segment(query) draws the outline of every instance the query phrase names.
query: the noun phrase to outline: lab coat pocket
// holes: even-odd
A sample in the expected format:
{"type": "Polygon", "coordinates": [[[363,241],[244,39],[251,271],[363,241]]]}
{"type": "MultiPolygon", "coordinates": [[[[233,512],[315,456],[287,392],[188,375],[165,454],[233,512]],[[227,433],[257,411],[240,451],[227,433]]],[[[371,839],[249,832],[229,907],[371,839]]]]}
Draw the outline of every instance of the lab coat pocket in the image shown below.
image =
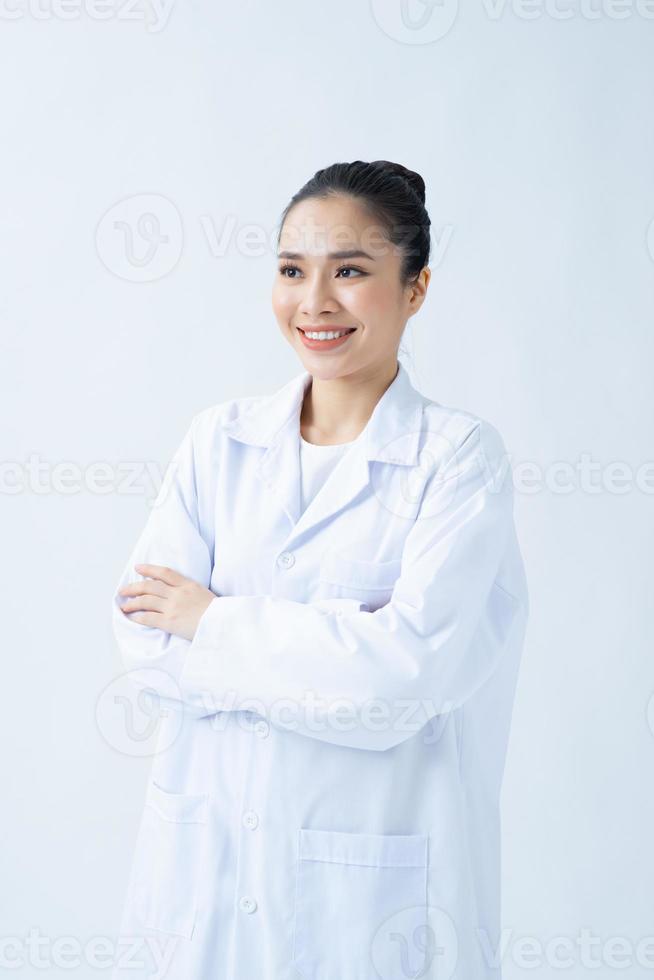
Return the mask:
{"type": "Polygon", "coordinates": [[[145,927],[190,939],[193,933],[196,915],[198,886],[203,862],[202,850],[205,844],[205,826],[207,822],[208,794],[172,793],[152,780],[147,792],[137,854],[137,863],[133,894],[136,912],[145,927]]]}
{"type": "Polygon", "coordinates": [[[325,552],[320,565],[319,579],[322,593],[327,596],[357,598],[365,604],[370,612],[388,602],[401,570],[401,558],[384,561],[373,561],[347,557],[335,549],[325,552]]]}
{"type": "Polygon", "coordinates": [[[296,883],[293,963],[299,972],[312,980],[358,980],[375,975],[375,969],[382,976],[391,975],[393,957],[398,951],[390,948],[385,928],[393,932],[392,922],[408,910],[418,924],[427,922],[428,836],[419,834],[403,835],[365,834],[301,828],[299,832],[296,883]]]}

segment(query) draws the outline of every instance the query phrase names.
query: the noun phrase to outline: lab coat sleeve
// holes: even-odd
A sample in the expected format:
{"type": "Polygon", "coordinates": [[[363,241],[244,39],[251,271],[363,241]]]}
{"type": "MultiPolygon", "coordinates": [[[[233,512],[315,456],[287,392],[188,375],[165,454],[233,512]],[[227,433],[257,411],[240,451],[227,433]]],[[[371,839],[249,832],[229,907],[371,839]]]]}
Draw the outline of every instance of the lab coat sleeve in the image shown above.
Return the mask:
{"type": "Polygon", "coordinates": [[[320,610],[316,605],[267,595],[217,597],[202,615],[179,680],[189,703],[238,706],[242,701],[265,716],[275,727],[341,745],[383,751],[416,734],[429,719],[463,705],[489,677],[498,664],[522,601],[504,588],[499,571],[513,524],[513,486],[501,436],[490,424],[481,419],[446,463],[429,475],[418,514],[404,543],[400,573],[389,602],[375,611],[320,610]]]}
{"type": "Polygon", "coordinates": [[[192,420],[166,471],[159,491],[143,528],[116,585],[112,600],[112,627],[124,668],[137,690],[154,692],[162,704],[201,717],[214,713],[202,704],[184,705],[178,680],[191,641],[160,629],[140,624],[122,612],[119,591],[123,586],[147,578],[135,571],[134,564],[155,564],[169,567],[209,588],[212,569],[212,547],[209,528],[202,528],[198,510],[195,457],[195,434],[200,418],[197,414],[192,420]]]}

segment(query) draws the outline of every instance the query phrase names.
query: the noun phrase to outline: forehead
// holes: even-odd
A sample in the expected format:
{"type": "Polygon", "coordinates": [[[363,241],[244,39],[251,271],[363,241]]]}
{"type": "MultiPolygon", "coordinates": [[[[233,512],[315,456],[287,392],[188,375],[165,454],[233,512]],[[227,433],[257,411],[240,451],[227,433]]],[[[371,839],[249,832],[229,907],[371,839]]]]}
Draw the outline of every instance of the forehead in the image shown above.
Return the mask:
{"type": "Polygon", "coordinates": [[[311,198],[300,202],[290,209],[280,234],[279,245],[280,251],[287,250],[310,257],[320,257],[327,253],[356,248],[362,249],[375,260],[392,259],[397,256],[397,249],[388,241],[383,225],[373,217],[361,202],[351,197],[338,194],[325,199],[311,198]]]}

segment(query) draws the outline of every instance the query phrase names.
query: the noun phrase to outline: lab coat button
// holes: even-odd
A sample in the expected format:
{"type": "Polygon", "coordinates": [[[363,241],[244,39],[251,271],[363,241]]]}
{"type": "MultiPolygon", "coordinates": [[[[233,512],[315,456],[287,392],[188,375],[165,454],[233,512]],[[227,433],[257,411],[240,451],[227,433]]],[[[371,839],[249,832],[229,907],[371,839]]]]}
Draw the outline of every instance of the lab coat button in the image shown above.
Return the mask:
{"type": "Polygon", "coordinates": [[[258,816],[255,811],[251,810],[247,810],[243,815],[242,822],[245,827],[253,831],[258,826],[259,820],[258,816]]]}
{"type": "Polygon", "coordinates": [[[259,737],[264,738],[268,736],[270,729],[269,723],[265,720],[262,719],[254,725],[254,731],[259,737]]]}
{"type": "Polygon", "coordinates": [[[257,906],[256,901],[252,897],[248,896],[243,896],[240,900],[239,905],[242,910],[248,913],[252,913],[256,910],[257,906]]]}
{"type": "Polygon", "coordinates": [[[278,557],[277,562],[280,567],[285,568],[289,568],[293,566],[295,562],[295,556],[290,552],[284,552],[281,553],[278,557]]]}

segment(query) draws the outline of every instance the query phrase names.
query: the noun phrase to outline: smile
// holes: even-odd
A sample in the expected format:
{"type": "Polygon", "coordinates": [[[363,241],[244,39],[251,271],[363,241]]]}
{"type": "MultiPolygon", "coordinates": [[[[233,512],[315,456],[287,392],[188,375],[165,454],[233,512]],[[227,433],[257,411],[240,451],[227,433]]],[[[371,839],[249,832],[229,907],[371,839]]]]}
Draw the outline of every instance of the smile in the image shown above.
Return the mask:
{"type": "Polygon", "coordinates": [[[298,328],[303,335],[313,340],[321,341],[325,341],[339,338],[352,332],[357,328],[347,328],[339,330],[329,331],[331,330],[309,331],[298,328]]]}
{"type": "Polygon", "coordinates": [[[346,328],[330,330],[304,330],[301,328],[297,328],[303,345],[310,350],[328,353],[347,344],[349,338],[356,330],[356,328],[346,328]]]}

